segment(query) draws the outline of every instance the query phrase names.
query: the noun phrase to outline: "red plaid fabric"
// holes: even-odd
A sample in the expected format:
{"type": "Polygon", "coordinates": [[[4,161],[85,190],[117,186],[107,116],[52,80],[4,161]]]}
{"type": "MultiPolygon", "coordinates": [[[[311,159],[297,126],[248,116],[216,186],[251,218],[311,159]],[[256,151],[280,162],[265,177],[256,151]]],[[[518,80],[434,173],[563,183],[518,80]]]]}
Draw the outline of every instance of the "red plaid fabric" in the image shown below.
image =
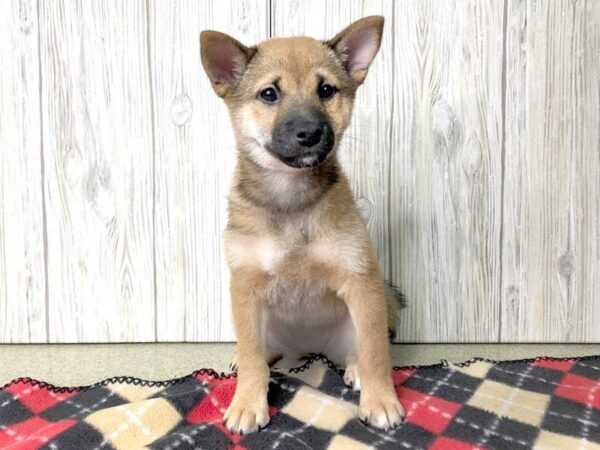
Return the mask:
{"type": "Polygon", "coordinates": [[[198,449],[276,449],[304,448],[319,449],[425,449],[448,450],[486,449],[600,449],[600,356],[567,359],[539,358],[532,360],[496,362],[479,359],[456,365],[440,364],[432,366],[394,368],[393,377],[398,395],[408,412],[404,424],[387,432],[367,426],[357,419],[359,395],[344,385],[341,372],[323,357],[316,356],[299,368],[272,372],[269,394],[271,422],[263,431],[246,435],[230,434],[223,425],[222,416],[235,391],[236,377],[204,369],[186,377],[164,382],[152,382],[126,377],[113,378],[90,386],[75,388],[59,388],[26,378],[13,381],[0,390],[0,449],[198,449]]]}

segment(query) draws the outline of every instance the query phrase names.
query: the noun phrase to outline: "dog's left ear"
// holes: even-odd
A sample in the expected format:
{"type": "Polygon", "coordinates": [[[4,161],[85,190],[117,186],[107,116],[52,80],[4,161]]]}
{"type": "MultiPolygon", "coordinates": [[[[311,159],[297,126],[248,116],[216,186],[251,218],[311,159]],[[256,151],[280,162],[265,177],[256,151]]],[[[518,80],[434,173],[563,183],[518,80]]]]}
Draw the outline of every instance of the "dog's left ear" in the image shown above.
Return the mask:
{"type": "Polygon", "coordinates": [[[202,63],[216,93],[221,97],[226,97],[232,90],[236,88],[251,58],[256,52],[256,48],[252,47],[246,47],[229,35],[217,31],[207,30],[200,33],[200,50],[202,63]]]}
{"type": "Polygon", "coordinates": [[[368,16],[353,23],[338,34],[327,43],[335,52],[342,63],[351,79],[360,85],[364,81],[371,63],[378,51],[380,46],[384,22],[384,17],[380,16],[368,16]]]}

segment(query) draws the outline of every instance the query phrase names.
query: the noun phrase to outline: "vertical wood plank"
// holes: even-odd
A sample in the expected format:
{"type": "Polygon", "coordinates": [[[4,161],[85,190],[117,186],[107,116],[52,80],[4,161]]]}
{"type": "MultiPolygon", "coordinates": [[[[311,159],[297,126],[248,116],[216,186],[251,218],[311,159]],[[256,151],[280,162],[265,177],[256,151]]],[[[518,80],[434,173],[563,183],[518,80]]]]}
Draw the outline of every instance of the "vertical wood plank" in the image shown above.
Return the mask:
{"type": "Polygon", "coordinates": [[[506,145],[504,195],[504,272],[502,290],[502,341],[597,342],[600,338],[597,320],[600,315],[600,105],[600,3],[593,1],[564,2],[516,1],[508,0],[507,24],[506,145]]]}
{"type": "Polygon", "coordinates": [[[400,315],[399,340],[412,342],[492,342],[498,339],[499,317],[501,197],[502,109],[503,1],[483,2],[474,1],[444,2],[415,0],[395,3],[393,98],[394,102],[392,156],[390,166],[390,224],[393,278],[406,292],[409,307],[400,315]]]}
{"type": "Polygon", "coordinates": [[[150,41],[154,105],[156,194],[155,198],[157,311],[157,338],[164,341],[209,341],[234,339],[229,302],[229,280],[222,253],[220,235],[226,224],[226,206],[230,180],[236,157],[233,134],[225,105],[214,93],[202,68],[199,53],[199,33],[205,29],[214,29],[230,34],[246,44],[251,45],[267,38],[268,20],[267,2],[226,0],[215,2],[180,1],[176,2],[152,2],[150,14],[150,41]]]}
{"type": "Polygon", "coordinates": [[[530,0],[436,2],[417,0],[299,0],[142,2],[43,2],[12,0],[0,3],[0,342],[214,341],[232,339],[227,273],[222,256],[220,234],[226,222],[226,198],[235,157],[233,136],[225,107],[214,94],[199,64],[198,33],[207,27],[227,32],[250,45],[268,37],[268,30],[279,36],[302,34],[327,39],[354,20],[373,13],[386,16],[386,26],[382,49],[357,97],[353,120],[341,149],[341,158],[375,245],[384,274],[407,293],[409,305],[400,318],[399,340],[414,342],[543,342],[592,342],[600,340],[600,328],[593,323],[600,310],[600,3],[589,0],[554,2],[530,0]]]}
{"type": "Polygon", "coordinates": [[[128,0],[123,2],[40,2],[40,25],[43,129],[44,139],[46,218],[48,233],[49,336],[51,342],[147,341],[155,339],[154,320],[152,197],[153,178],[150,94],[145,4],[140,0],[128,0]]]}
{"type": "Polygon", "coordinates": [[[36,2],[32,0],[12,0],[0,2],[0,152],[0,343],[46,342],[46,321],[44,255],[44,240],[40,110],[38,46],[38,14],[36,2]]]}
{"type": "Polygon", "coordinates": [[[272,4],[272,23],[274,36],[306,35],[319,39],[329,39],[356,20],[369,15],[383,15],[386,20],[381,48],[370,69],[365,82],[358,90],[351,123],[340,146],[339,157],[342,167],[350,180],[353,192],[366,223],[372,241],[376,249],[381,270],[386,278],[390,276],[388,215],[389,195],[389,178],[390,140],[392,113],[392,98],[391,94],[393,74],[393,0],[356,0],[350,1],[334,0],[322,1],[318,0],[300,1],[274,0],[272,4]]]}

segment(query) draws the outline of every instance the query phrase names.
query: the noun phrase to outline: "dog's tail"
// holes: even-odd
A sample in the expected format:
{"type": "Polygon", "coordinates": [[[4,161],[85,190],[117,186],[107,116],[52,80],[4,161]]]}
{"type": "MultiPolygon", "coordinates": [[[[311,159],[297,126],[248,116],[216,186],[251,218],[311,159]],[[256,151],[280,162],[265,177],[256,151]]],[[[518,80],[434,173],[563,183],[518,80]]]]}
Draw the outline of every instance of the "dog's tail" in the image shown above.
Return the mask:
{"type": "Polygon", "coordinates": [[[394,340],[396,336],[396,324],[399,310],[406,307],[406,298],[397,287],[390,282],[386,280],[385,284],[385,288],[388,322],[388,330],[390,342],[394,340]]]}

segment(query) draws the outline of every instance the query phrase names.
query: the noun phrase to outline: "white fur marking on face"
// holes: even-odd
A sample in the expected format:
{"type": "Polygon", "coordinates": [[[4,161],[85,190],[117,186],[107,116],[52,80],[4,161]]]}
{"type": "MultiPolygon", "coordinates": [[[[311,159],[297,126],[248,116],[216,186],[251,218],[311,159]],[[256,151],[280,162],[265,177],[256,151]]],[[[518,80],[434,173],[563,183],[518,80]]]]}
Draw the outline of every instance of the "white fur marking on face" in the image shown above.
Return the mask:
{"type": "Polygon", "coordinates": [[[269,132],[259,127],[257,123],[254,121],[252,112],[250,108],[243,108],[241,111],[241,120],[243,135],[249,140],[255,143],[245,147],[253,161],[260,166],[268,169],[277,170],[282,168],[281,166],[287,167],[267,151],[265,147],[271,143],[271,136],[269,132]]]}
{"type": "Polygon", "coordinates": [[[276,171],[282,171],[290,173],[297,172],[300,170],[288,166],[281,161],[266,150],[266,146],[270,145],[271,141],[271,136],[269,132],[259,127],[253,118],[253,114],[250,108],[243,108],[241,111],[241,117],[242,130],[245,138],[254,143],[244,146],[252,160],[258,165],[264,168],[276,171]]]}
{"type": "Polygon", "coordinates": [[[280,169],[283,164],[270,154],[268,152],[263,146],[259,144],[254,144],[256,145],[246,146],[250,156],[255,163],[262,167],[267,169],[276,170],[280,169]]]}
{"type": "Polygon", "coordinates": [[[302,164],[310,166],[311,165],[317,160],[318,156],[316,155],[309,155],[302,158],[301,159],[302,164]]]}

